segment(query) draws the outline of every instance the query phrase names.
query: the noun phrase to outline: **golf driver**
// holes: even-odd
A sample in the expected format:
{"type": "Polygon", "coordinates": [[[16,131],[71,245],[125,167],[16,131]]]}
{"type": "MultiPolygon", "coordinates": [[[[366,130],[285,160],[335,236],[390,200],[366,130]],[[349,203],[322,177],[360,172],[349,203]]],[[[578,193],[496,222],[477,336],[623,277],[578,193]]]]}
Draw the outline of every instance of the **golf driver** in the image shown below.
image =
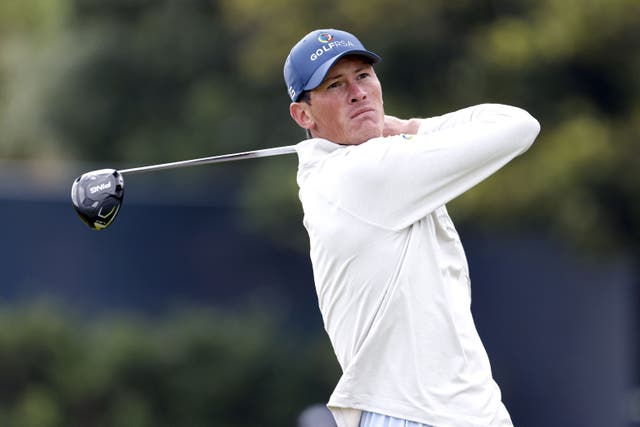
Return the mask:
{"type": "Polygon", "coordinates": [[[201,158],[120,170],[110,169],[103,169],[85,173],[73,181],[71,192],[71,197],[74,208],[82,220],[92,229],[101,230],[109,226],[117,216],[124,198],[124,175],[138,173],[208,164],[295,153],[295,145],[235,153],[201,158]]]}

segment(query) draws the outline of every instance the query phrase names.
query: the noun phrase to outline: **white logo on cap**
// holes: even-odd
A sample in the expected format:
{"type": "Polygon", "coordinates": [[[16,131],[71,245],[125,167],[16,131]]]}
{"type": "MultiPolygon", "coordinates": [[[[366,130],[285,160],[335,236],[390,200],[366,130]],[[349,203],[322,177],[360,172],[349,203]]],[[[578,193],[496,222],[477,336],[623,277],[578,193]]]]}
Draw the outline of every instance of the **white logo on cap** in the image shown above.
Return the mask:
{"type": "Polygon", "coordinates": [[[324,53],[328,52],[334,48],[343,47],[341,48],[350,47],[355,47],[355,44],[350,41],[341,40],[329,42],[324,45],[318,49],[310,55],[310,61],[314,61],[324,54],[324,53]]]}

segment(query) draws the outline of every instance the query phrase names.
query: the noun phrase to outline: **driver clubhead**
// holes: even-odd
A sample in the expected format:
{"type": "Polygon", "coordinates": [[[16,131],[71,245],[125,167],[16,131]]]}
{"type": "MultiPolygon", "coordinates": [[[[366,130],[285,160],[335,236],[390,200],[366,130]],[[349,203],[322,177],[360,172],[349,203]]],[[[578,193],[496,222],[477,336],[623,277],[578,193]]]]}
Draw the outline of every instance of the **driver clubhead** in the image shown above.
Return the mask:
{"type": "Polygon", "coordinates": [[[122,203],[124,195],[124,180],[122,174],[113,169],[103,169],[86,173],[74,180],[71,190],[71,197],[73,205],[77,213],[83,221],[91,228],[97,230],[101,230],[109,226],[115,219],[122,203]]]}

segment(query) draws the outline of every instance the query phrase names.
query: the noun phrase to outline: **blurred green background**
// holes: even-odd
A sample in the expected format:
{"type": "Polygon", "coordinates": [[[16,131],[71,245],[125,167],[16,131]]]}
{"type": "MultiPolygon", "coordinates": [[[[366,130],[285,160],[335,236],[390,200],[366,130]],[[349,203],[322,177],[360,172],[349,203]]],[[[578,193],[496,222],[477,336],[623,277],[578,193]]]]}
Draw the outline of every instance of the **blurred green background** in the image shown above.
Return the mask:
{"type": "MultiPolygon", "coordinates": [[[[591,266],[626,263],[635,286],[624,297],[632,307],[625,336],[629,393],[619,409],[625,422],[640,422],[640,397],[634,399],[633,386],[639,383],[637,348],[637,293],[640,247],[640,3],[636,0],[540,0],[446,1],[382,0],[329,2],[281,0],[6,0],[0,3],[0,183],[4,200],[17,200],[27,190],[46,201],[66,199],[71,180],[87,166],[124,167],[292,144],[304,136],[289,118],[281,65],[293,43],[313,28],[349,29],[384,60],[376,67],[384,88],[386,113],[404,117],[429,117],[477,103],[496,102],[524,107],[542,123],[542,132],[533,148],[502,171],[449,205],[455,222],[484,235],[518,235],[524,231],[547,236],[591,266]]],[[[19,300],[3,293],[0,315],[0,424],[15,426],[273,426],[294,425],[296,415],[305,405],[326,400],[339,373],[316,312],[308,327],[288,328],[289,320],[264,304],[167,310],[153,314],[105,312],[90,317],[61,303],[44,301],[34,292],[19,300]]],[[[296,156],[241,163],[242,173],[228,165],[140,179],[140,183],[160,182],[179,204],[181,194],[197,197],[219,182],[234,188],[229,202],[242,207],[234,211],[240,227],[304,258],[306,247],[295,180],[296,156]]],[[[0,215],[8,231],[20,215],[7,208],[0,215]]],[[[211,245],[229,246],[229,242],[217,241],[204,222],[201,226],[211,245]]],[[[4,246],[4,269],[15,247],[4,246]]],[[[55,246],[46,230],[39,237],[55,246]]],[[[171,223],[155,233],[171,233],[171,223]]],[[[83,265],[75,265],[76,274],[84,275],[83,265]]],[[[106,239],[93,233],[82,239],[106,239]]],[[[60,283],[50,283],[52,295],[60,283]]]]}

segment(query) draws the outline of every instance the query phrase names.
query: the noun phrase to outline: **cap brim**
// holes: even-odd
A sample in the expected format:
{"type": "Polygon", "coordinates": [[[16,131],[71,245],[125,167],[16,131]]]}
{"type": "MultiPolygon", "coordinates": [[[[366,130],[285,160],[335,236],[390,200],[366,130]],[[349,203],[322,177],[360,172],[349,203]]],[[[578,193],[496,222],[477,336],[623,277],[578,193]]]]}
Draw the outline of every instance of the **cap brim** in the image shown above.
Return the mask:
{"type": "Polygon", "coordinates": [[[347,51],[329,59],[319,67],[313,74],[303,89],[305,91],[312,90],[318,87],[322,83],[331,67],[341,58],[348,55],[352,55],[363,56],[371,60],[373,64],[380,62],[381,58],[377,55],[369,51],[363,50],[350,50],[352,51],[347,51]]]}

